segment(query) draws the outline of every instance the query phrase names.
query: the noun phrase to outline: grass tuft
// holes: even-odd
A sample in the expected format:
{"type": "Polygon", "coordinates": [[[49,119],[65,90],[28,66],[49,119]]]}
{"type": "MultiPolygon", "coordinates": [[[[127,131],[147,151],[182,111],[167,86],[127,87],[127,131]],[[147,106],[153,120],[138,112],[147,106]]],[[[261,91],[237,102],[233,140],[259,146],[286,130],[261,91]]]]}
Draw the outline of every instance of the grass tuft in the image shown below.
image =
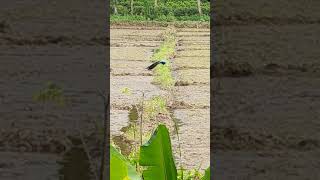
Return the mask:
{"type": "Polygon", "coordinates": [[[154,82],[157,84],[159,84],[162,88],[167,89],[169,89],[174,86],[175,82],[172,76],[172,73],[170,63],[167,64],[162,66],[160,66],[156,67],[155,72],[154,82]]]}
{"type": "Polygon", "coordinates": [[[169,59],[174,56],[175,53],[176,41],[174,34],[174,33],[170,28],[169,31],[163,35],[165,40],[164,41],[152,56],[151,61],[153,62],[165,59],[168,62],[164,65],[161,65],[156,67],[154,73],[155,71],[154,83],[159,84],[162,88],[167,89],[169,89],[174,86],[175,83],[173,78],[172,75],[171,65],[170,64],[169,59]]]}
{"type": "Polygon", "coordinates": [[[174,55],[175,51],[175,47],[176,43],[175,38],[173,34],[169,32],[171,34],[165,34],[164,36],[165,40],[164,41],[156,51],[153,55],[151,59],[151,61],[155,62],[156,61],[164,59],[168,59],[174,55]]]}
{"type": "Polygon", "coordinates": [[[169,112],[167,108],[167,100],[160,96],[154,96],[154,97],[150,99],[145,101],[144,106],[144,113],[145,119],[153,119],[160,113],[165,114],[169,114],[169,112]]]}

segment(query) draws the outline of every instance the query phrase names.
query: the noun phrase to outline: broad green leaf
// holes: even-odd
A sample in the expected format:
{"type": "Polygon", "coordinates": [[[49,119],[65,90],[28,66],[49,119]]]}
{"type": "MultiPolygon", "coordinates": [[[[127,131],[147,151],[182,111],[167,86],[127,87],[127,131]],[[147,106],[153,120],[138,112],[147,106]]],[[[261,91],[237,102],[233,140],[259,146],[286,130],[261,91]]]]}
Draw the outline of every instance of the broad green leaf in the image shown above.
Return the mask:
{"type": "Polygon", "coordinates": [[[205,170],[205,174],[202,179],[203,180],[210,180],[210,167],[209,167],[205,170]]]}
{"type": "Polygon", "coordinates": [[[111,145],[110,146],[110,180],[141,180],[141,179],[133,166],[128,162],[126,158],[122,155],[111,145]]]}
{"type": "Polygon", "coordinates": [[[172,153],[170,138],[168,130],[164,125],[159,125],[151,137],[148,142],[140,147],[140,158],[139,160],[140,166],[144,166],[147,168],[143,172],[143,176],[144,180],[177,180],[177,172],[174,161],[172,153]]]}

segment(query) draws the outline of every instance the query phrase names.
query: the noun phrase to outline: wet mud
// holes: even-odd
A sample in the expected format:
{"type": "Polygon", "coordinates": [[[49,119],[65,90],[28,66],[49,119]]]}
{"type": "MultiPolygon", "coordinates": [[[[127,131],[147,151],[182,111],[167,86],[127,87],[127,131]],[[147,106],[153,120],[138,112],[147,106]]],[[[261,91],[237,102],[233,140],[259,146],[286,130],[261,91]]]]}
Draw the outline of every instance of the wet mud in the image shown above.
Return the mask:
{"type": "MultiPolygon", "coordinates": [[[[135,142],[127,136],[128,131],[132,128],[133,124],[139,125],[132,117],[132,111],[136,105],[140,105],[143,99],[146,100],[150,99],[155,96],[167,96],[168,93],[153,83],[152,71],[146,69],[151,63],[150,59],[155,50],[156,50],[163,40],[162,35],[165,31],[164,27],[156,29],[152,28],[129,28],[113,26],[111,29],[111,75],[110,79],[111,83],[111,121],[110,125],[111,129],[111,139],[121,150],[123,154],[128,155],[132,149],[135,142]],[[124,89],[129,89],[128,93],[123,92],[124,89]]],[[[154,127],[153,123],[149,122],[144,124],[143,132],[147,132],[152,131],[154,127]]]]}
{"type": "MultiPolygon", "coordinates": [[[[175,104],[173,107],[173,114],[180,124],[178,130],[179,134],[181,155],[181,161],[178,160],[179,164],[189,169],[196,169],[200,168],[200,170],[206,169],[210,164],[210,99],[210,60],[209,41],[210,33],[209,29],[183,28],[178,30],[177,37],[178,39],[176,55],[173,63],[174,75],[176,81],[175,88],[175,104]]],[[[176,137],[173,141],[176,159],[180,159],[179,154],[179,145],[176,137]]]]}
{"type": "MultiPolygon", "coordinates": [[[[215,39],[220,47],[217,51],[220,61],[214,65],[215,70],[213,78],[214,86],[212,93],[214,97],[214,111],[212,124],[214,123],[212,145],[216,179],[244,179],[248,180],[255,179],[318,179],[319,157],[319,95],[318,91],[320,87],[319,80],[318,63],[319,51],[317,50],[320,24],[309,22],[319,18],[318,12],[301,13],[303,7],[311,8],[316,1],[311,2],[307,5],[294,1],[282,11],[266,18],[271,9],[276,9],[284,6],[284,1],[279,4],[270,1],[263,12],[256,12],[257,8],[248,8],[243,12],[238,11],[228,12],[230,17],[244,17],[236,19],[220,17],[220,25],[216,27],[220,38],[215,39]],[[251,16],[241,16],[251,11],[251,16]],[[292,18],[300,15],[306,18],[292,18]],[[224,62],[225,66],[220,65],[224,62]]],[[[261,3],[253,0],[249,7],[259,7],[261,3]]],[[[238,2],[238,6],[243,6],[245,2],[238,2]]]]}
{"type": "MultiPolygon", "coordinates": [[[[183,166],[188,169],[198,169],[201,163],[200,169],[202,170],[209,166],[209,155],[210,147],[209,138],[210,134],[209,125],[209,79],[210,54],[209,51],[209,29],[184,28],[178,29],[177,38],[176,56],[172,60],[173,75],[177,83],[172,94],[162,89],[158,86],[152,83],[153,77],[153,73],[145,69],[150,63],[150,57],[158,47],[162,41],[161,35],[165,32],[164,28],[155,29],[145,28],[128,28],[120,29],[115,27],[111,31],[111,100],[112,107],[111,112],[111,118],[112,140],[122,149],[124,153],[128,153],[127,146],[132,146],[132,143],[125,139],[123,132],[130,127],[130,120],[129,113],[133,106],[141,102],[142,96],[141,90],[145,92],[145,99],[158,95],[175,99],[168,105],[171,112],[170,117],[160,114],[155,118],[163,123],[167,123],[171,133],[171,136],[176,163],[183,166]],[[175,129],[175,121],[178,125],[178,131],[180,138],[182,156],[180,161],[178,145],[179,145],[175,129]],[[128,95],[123,94],[121,90],[126,87],[133,91],[128,95]],[[194,41],[194,37],[203,38],[199,41],[194,41]],[[184,43],[184,41],[192,41],[197,44],[184,43]],[[123,43],[125,40],[129,40],[127,44],[123,43]],[[198,57],[200,52],[204,57],[198,57]],[[198,141],[197,145],[191,142],[198,141]],[[203,40],[207,44],[202,44],[203,40]]],[[[147,122],[144,127],[144,131],[152,131],[155,126],[155,123],[147,122]]]]}
{"type": "MultiPolygon", "coordinates": [[[[71,140],[82,133],[86,142],[91,155],[95,158],[99,157],[100,147],[96,124],[103,121],[103,101],[99,95],[99,89],[104,89],[105,76],[104,78],[105,66],[105,47],[107,40],[105,33],[98,30],[92,34],[93,29],[104,29],[103,25],[96,24],[97,16],[105,13],[101,11],[96,6],[103,6],[102,2],[72,1],[62,1],[48,2],[37,0],[31,2],[16,0],[1,5],[0,16],[0,100],[0,179],[14,180],[19,179],[49,179],[56,180],[73,171],[76,167],[68,168],[63,172],[59,171],[70,163],[76,163],[70,159],[66,159],[64,164],[59,164],[67,154],[80,159],[83,154],[76,151],[69,151],[75,147],[71,140]],[[54,104],[48,104],[44,105],[34,100],[34,95],[44,88],[48,82],[53,82],[62,88],[66,101],[64,107],[54,104]],[[81,12],[85,14],[85,20],[77,21],[81,12]],[[84,3],[88,5],[83,8],[84,3]]],[[[83,173],[87,173],[89,169],[83,169],[83,173]]]]}

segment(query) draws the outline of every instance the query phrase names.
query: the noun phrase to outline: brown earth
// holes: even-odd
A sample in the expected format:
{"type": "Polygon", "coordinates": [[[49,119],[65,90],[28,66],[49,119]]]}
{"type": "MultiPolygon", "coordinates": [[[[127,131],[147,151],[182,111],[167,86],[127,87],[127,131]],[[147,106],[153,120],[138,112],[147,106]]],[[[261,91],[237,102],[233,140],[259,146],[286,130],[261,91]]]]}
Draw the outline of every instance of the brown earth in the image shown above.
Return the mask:
{"type": "MultiPolygon", "coordinates": [[[[79,130],[84,135],[90,150],[95,150],[99,155],[100,147],[96,125],[103,122],[103,102],[97,91],[105,89],[105,47],[107,40],[102,24],[96,23],[98,15],[105,17],[103,8],[97,8],[98,6],[103,7],[103,2],[72,1],[24,1],[14,0],[2,4],[0,10],[0,120],[0,172],[0,179],[59,179],[59,176],[72,175],[72,170],[60,171],[70,165],[70,160],[64,160],[68,153],[77,158],[83,158],[74,153],[68,151],[74,147],[72,139],[79,138],[79,130]],[[53,105],[48,105],[45,111],[40,103],[34,101],[32,96],[44,87],[49,80],[63,88],[67,103],[65,107],[60,107],[53,105]],[[66,164],[58,164],[61,159],[66,164]],[[96,139],[86,139],[89,137],[95,137],[96,139]]],[[[90,169],[82,169],[86,173],[90,174],[90,169]]],[[[98,158],[97,154],[91,155],[98,158]]]]}
{"type": "MultiPolygon", "coordinates": [[[[115,138],[112,140],[119,141],[119,137],[123,134],[121,126],[125,126],[125,122],[129,123],[130,119],[124,114],[128,114],[131,106],[141,102],[141,91],[145,91],[145,98],[148,99],[156,95],[160,95],[164,97],[174,96],[174,101],[169,105],[173,113],[173,118],[176,118],[180,127],[179,131],[182,155],[180,162],[178,143],[171,120],[164,117],[160,118],[162,122],[168,123],[171,133],[173,148],[177,164],[182,165],[188,169],[197,169],[201,165],[200,169],[202,170],[209,166],[209,108],[209,57],[209,45],[204,45],[200,43],[203,41],[209,42],[209,33],[208,29],[185,28],[179,29],[177,35],[178,41],[177,52],[174,60],[172,60],[175,79],[178,82],[175,87],[173,94],[162,89],[152,83],[153,77],[153,73],[144,68],[151,64],[150,57],[154,51],[160,44],[161,37],[165,30],[162,28],[157,29],[148,27],[143,28],[139,27],[135,28],[122,27],[124,28],[112,28],[111,35],[111,67],[112,71],[111,82],[111,101],[112,107],[111,128],[114,129],[112,134],[115,138]],[[183,40],[192,40],[197,37],[202,37],[201,42],[195,45],[184,45],[183,40]],[[125,95],[120,91],[126,87],[132,90],[132,95],[125,95]],[[128,39],[128,44],[118,42],[123,42],[128,39]],[[208,77],[203,79],[201,73],[208,77]],[[186,83],[182,87],[179,82],[186,83]],[[185,57],[187,56],[196,56],[196,58],[185,57]],[[205,57],[198,57],[200,53],[205,57]],[[198,142],[194,145],[195,138],[198,142]],[[200,68],[198,63],[201,59],[200,68]]],[[[145,129],[152,130],[154,126],[152,122],[145,122],[145,129]]],[[[125,152],[126,150],[121,144],[117,144],[121,146],[125,152]]],[[[131,142],[123,141],[129,145],[131,142]]]]}
{"type": "Polygon", "coordinates": [[[211,155],[214,161],[214,179],[238,179],[266,179],[270,180],[281,179],[319,179],[320,175],[317,171],[319,167],[319,108],[319,91],[320,87],[318,65],[319,53],[318,48],[320,35],[318,30],[320,26],[316,23],[308,21],[317,21],[320,12],[310,9],[317,9],[319,1],[312,1],[308,3],[280,1],[281,2],[269,1],[264,4],[260,1],[242,1],[236,2],[231,0],[219,5],[219,11],[225,12],[225,17],[220,16],[219,23],[216,27],[217,35],[216,41],[218,48],[216,54],[220,64],[224,61],[225,65],[224,73],[220,66],[218,75],[213,78],[214,85],[211,91],[214,97],[213,134],[211,155]]]}
{"type": "MultiPolygon", "coordinates": [[[[176,81],[175,92],[175,98],[174,115],[179,125],[179,133],[181,152],[181,161],[178,161],[180,165],[189,169],[198,169],[203,170],[210,166],[210,119],[209,110],[210,104],[210,71],[209,67],[210,59],[209,42],[210,33],[208,29],[189,28],[177,29],[177,39],[178,43],[176,55],[173,63],[174,73],[173,73],[176,81]],[[185,43],[189,41],[190,41],[196,44],[185,43]],[[181,49],[187,49],[182,52],[181,49]]],[[[173,141],[177,159],[179,158],[177,137],[173,141]]]]}
{"type": "MultiPolygon", "coordinates": [[[[141,104],[144,92],[144,101],[148,100],[155,96],[159,96],[160,95],[164,97],[168,96],[168,92],[164,91],[153,83],[152,71],[149,71],[145,68],[151,64],[150,59],[155,49],[157,49],[160,44],[163,40],[163,36],[162,36],[166,29],[164,28],[157,28],[157,29],[146,27],[145,28],[139,27],[122,27],[112,26],[111,31],[111,75],[110,80],[111,86],[110,91],[111,101],[111,139],[122,151],[126,155],[130,152],[130,148],[134,144],[128,134],[130,135],[129,128],[133,120],[129,118],[129,114],[134,106],[141,104]],[[130,93],[125,95],[122,91],[125,89],[129,89],[130,93]]],[[[152,132],[155,126],[158,121],[153,122],[151,121],[145,122],[143,130],[146,132],[152,132]]],[[[170,122],[168,117],[164,120],[170,122]]]]}

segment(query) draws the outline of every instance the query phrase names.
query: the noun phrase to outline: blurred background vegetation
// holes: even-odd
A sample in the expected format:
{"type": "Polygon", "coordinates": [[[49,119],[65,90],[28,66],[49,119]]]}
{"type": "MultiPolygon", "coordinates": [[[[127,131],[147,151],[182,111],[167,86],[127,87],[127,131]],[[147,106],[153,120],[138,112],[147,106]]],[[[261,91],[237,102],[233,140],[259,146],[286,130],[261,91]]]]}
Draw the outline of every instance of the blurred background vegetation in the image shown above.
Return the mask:
{"type": "Polygon", "coordinates": [[[111,0],[110,10],[111,14],[111,20],[114,21],[164,21],[168,22],[179,21],[210,21],[210,0],[111,0]]]}

